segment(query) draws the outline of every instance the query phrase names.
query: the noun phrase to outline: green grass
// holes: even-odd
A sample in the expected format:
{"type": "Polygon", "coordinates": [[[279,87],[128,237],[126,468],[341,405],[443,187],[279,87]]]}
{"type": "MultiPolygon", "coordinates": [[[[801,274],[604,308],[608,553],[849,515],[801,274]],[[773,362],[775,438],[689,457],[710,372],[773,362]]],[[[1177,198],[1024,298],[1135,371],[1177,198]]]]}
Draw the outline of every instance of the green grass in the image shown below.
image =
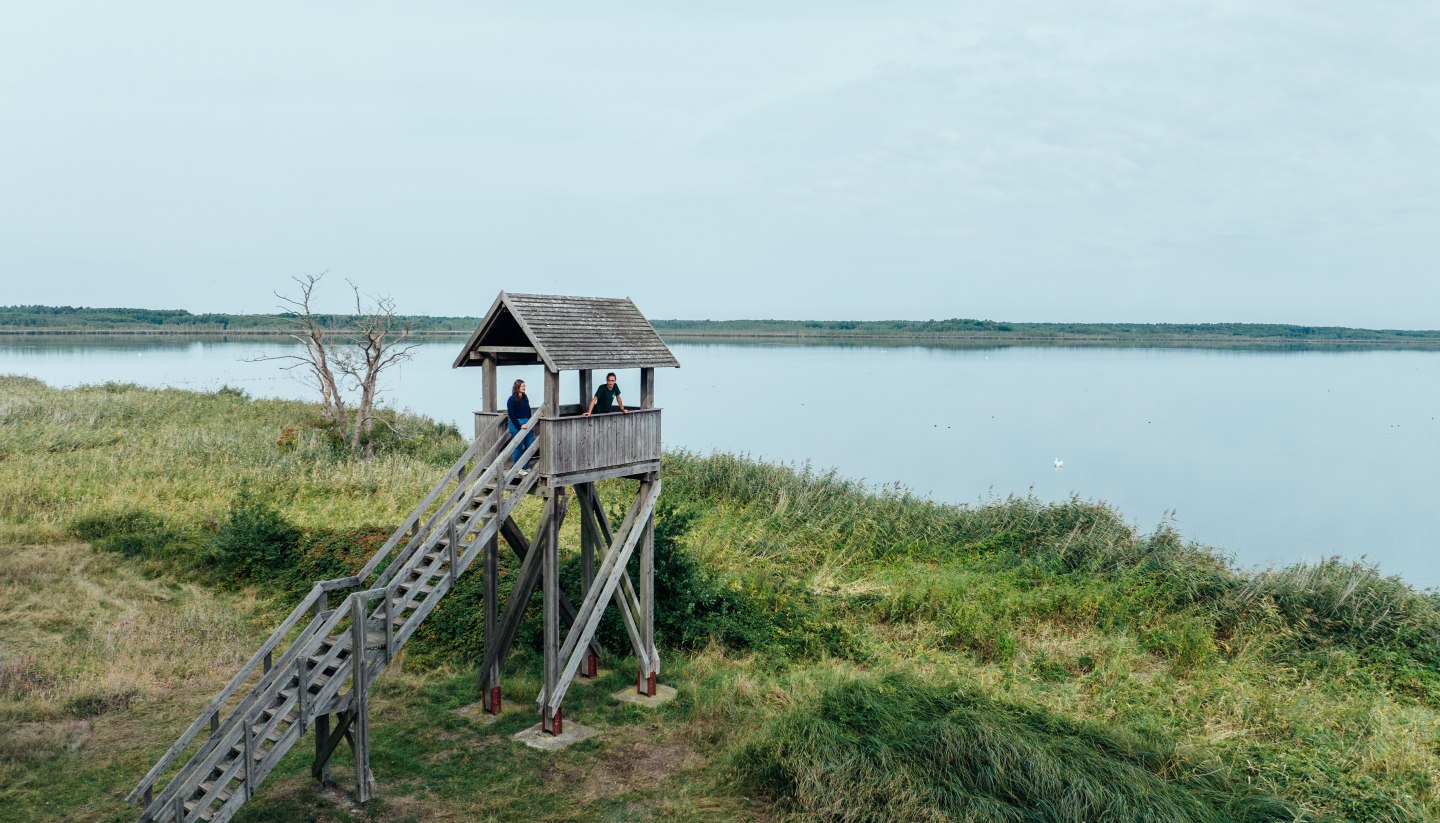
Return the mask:
{"type": "MultiPolygon", "coordinates": [[[[381,801],[357,810],[344,793],[315,790],[302,742],[285,760],[240,820],[1167,820],[1440,820],[1440,600],[1361,564],[1332,561],[1252,574],[1165,528],[1141,534],[1102,503],[1011,499],[980,506],[944,506],[895,487],[877,491],[830,473],[680,452],[668,454],[656,543],[663,681],[679,689],[679,700],[652,713],[609,699],[634,676],[629,657],[606,658],[607,676],[572,691],[565,717],[602,729],[598,739],[551,756],[516,746],[507,736],[534,721],[537,621],[527,623],[503,677],[508,711],[492,724],[477,715],[472,666],[481,649],[479,575],[467,575],[379,682],[372,727],[381,801]]],[[[456,432],[411,418],[377,460],[361,461],[328,443],[306,404],[111,385],[63,392],[23,378],[0,378],[0,657],[0,820],[131,820],[122,797],[312,579],[354,569],[465,445],[456,432]]],[[[560,533],[568,586],[575,586],[576,517],[560,533]]],[[[623,629],[602,624],[606,648],[624,648],[623,629]]],[[[616,482],[600,489],[613,505],[629,493],[616,482]]],[[[529,501],[518,516],[528,529],[539,510],[529,501]]],[[[501,568],[502,591],[515,574],[510,559],[501,568]]],[[[334,777],[348,779],[342,754],[334,777]]]]}

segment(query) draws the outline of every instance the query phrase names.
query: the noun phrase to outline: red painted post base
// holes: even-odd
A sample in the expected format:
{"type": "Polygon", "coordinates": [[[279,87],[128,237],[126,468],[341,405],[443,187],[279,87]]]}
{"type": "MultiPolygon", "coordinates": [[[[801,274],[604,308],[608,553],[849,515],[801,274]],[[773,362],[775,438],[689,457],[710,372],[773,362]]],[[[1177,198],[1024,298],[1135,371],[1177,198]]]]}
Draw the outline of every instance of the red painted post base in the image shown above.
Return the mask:
{"type": "Polygon", "coordinates": [[[563,707],[557,708],[553,717],[547,719],[542,713],[542,730],[549,734],[558,736],[562,733],[563,727],[563,707]]]}
{"type": "Polygon", "coordinates": [[[582,665],[579,673],[583,678],[592,679],[596,677],[598,673],[598,656],[592,653],[587,656],[585,661],[582,665]]]}
{"type": "Polygon", "coordinates": [[[653,673],[646,675],[643,671],[637,674],[637,692],[639,695],[652,697],[656,696],[656,675],[653,673]]]}
{"type": "Polygon", "coordinates": [[[501,689],[498,685],[490,689],[484,708],[487,714],[498,715],[501,711],[502,704],[501,689]]]}

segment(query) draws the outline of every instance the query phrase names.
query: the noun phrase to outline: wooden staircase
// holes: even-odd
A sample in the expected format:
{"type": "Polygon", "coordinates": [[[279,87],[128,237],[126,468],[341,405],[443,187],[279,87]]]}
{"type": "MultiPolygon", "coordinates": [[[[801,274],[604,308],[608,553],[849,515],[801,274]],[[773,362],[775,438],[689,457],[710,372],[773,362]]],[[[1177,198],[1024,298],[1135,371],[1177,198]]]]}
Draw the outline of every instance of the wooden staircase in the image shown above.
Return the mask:
{"type": "Polygon", "coordinates": [[[502,428],[483,433],[357,575],[319,582],[148,773],[127,799],[144,807],[138,822],[181,823],[229,820],[307,730],[316,738],[315,777],[326,780],[329,758],[343,738],[356,751],[358,800],[368,800],[373,782],[368,772],[368,687],[507,521],[516,505],[537,483],[540,473],[524,470],[536,452],[534,441],[517,462],[509,459],[540,418],[536,416],[516,435],[507,438],[502,428]],[[344,593],[344,599],[330,607],[333,593],[344,593]]]}

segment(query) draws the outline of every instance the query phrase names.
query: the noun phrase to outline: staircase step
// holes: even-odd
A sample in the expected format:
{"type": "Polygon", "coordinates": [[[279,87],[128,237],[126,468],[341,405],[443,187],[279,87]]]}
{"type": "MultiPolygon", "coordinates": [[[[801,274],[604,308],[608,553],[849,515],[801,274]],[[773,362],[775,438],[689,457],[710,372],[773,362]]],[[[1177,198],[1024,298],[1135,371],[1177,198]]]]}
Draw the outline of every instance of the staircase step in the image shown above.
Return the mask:
{"type": "Polygon", "coordinates": [[[407,583],[397,587],[400,592],[407,594],[414,589],[418,589],[420,593],[427,596],[433,593],[436,589],[434,585],[418,585],[414,583],[407,583]]]}
{"type": "MultiPolygon", "coordinates": [[[[211,811],[203,812],[200,816],[201,819],[207,820],[211,818],[215,804],[223,805],[226,800],[233,794],[233,790],[228,787],[220,790],[212,800],[210,806],[211,811]]],[[[184,807],[187,815],[193,814],[199,803],[199,798],[185,802],[184,807]]]]}

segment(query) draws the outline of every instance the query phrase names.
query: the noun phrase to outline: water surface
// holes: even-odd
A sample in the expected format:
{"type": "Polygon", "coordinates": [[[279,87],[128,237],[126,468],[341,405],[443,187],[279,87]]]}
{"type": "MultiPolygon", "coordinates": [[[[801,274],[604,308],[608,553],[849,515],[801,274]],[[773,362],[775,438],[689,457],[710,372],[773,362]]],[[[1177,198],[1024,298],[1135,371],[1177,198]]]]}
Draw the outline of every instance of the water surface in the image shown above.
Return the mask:
{"type": "MultiPolygon", "coordinates": [[[[1282,564],[1332,555],[1368,559],[1420,586],[1440,586],[1440,570],[1432,558],[1436,522],[1433,476],[1440,448],[1440,353],[1407,351],[1295,352],[1175,349],[1042,348],[955,349],[926,347],[674,343],[682,369],[660,371],[656,385],[667,447],[741,452],[768,459],[811,463],[877,484],[900,483],[941,500],[971,504],[1012,494],[1106,500],[1147,531],[1168,518],[1188,538],[1221,547],[1244,565],[1282,564]]],[[[292,351],[284,341],[0,337],[0,373],[25,373],[64,386],[112,380],[207,390],[230,384],[257,396],[310,398],[313,392],[274,363],[254,360],[292,351]]],[[[463,340],[428,341],[387,383],[386,401],[469,429],[469,413],[479,404],[480,370],[449,368],[463,340]]],[[[502,387],[521,377],[535,390],[543,384],[539,368],[501,369],[502,387]]],[[[620,383],[638,403],[638,372],[621,371],[620,383]]],[[[576,381],[566,374],[561,402],[578,400],[576,381]]]]}

